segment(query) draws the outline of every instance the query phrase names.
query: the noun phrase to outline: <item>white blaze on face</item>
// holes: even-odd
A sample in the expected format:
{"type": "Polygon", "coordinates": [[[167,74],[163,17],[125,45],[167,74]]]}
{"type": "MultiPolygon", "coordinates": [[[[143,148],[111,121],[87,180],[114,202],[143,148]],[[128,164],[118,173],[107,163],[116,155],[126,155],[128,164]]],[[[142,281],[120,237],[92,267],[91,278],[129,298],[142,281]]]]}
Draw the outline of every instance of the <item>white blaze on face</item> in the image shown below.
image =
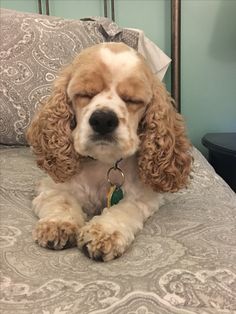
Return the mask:
{"type": "Polygon", "coordinates": [[[104,64],[107,65],[112,75],[113,79],[113,83],[115,83],[119,82],[133,72],[139,60],[137,56],[135,51],[132,49],[118,52],[114,52],[109,49],[110,48],[105,47],[100,49],[100,53],[101,59],[104,64]]]}
{"type": "Polygon", "coordinates": [[[77,118],[78,123],[76,128],[73,132],[75,150],[80,154],[84,156],[89,156],[107,163],[112,163],[121,158],[125,158],[134,154],[138,148],[139,142],[139,138],[137,134],[137,127],[138,119],[133,116],[129,119],[129,113],[125,103],[122,99],[117,90],[118,85],[126,79],[134,76],[135,71],[137,71],[140,60],[138,56],[134,50],[130,48],[118,47],[118,50],[110,49],[108,44],[107,47],[100,48],[99,53],[99,58],[98,62],[101,61],[104,66],[104,72],[101,76],[104,80],[106,88],[95,95],[87,105],[81,109],[80,114],[77,118]],[[91,127],[89,120],[93,112],[97,110],[101,110],[104,108],[108,109],[114,112],[120,121],[122,121],[114,132],[114,136],[115,140],[110,142],[101,139],[101,140],[93,141],[94,132],[91,127]]]}

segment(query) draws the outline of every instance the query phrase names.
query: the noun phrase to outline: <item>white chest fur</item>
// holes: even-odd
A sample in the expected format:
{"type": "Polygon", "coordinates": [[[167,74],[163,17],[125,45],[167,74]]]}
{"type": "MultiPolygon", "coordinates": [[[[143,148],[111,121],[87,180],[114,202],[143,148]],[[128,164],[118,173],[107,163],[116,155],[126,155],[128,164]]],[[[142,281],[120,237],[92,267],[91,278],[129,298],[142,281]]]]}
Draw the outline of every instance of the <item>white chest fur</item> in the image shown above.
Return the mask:
{"type": "MultiPolygon", "coordinates": [[[[72,179],[70,185],[71,191],[78,199],[84,211],[89,215],[100,214],[101,210],[106,206],[106,200],[107,192],[110,186],[109,182],[107,180],[107,173],[110,168],[114,166],[113,164],[107,164],[94,160],[89,160],[83,164],[80,173],[72,179]]],[[[137,176],[136,161],[135,157],[134,157],[124,160],[119,163],[119,167],[121,168],[124,174],[125,178],[122,188],[126,196],[131,196],[131,194],[135,194],[133,190],[135,186],[134,187],[134,182],[137,182],[137,176]]],[[[121,183],[122,179],[119,171],[112,171],[111,174],[112,183],[117,184],[121,183]]]]}
{"type": "MultiPolygon", "coordinates": [[[[99,215],[106,206],[106,198],[109,185],[107,181],[107,172],[114,164],[107,164],[94,160],[88,160],[81,165],[81,170],[78,175],[74,176],[69,182],[56,184],[48,177],[42,180],[38,190],[39,194],[37,198],[37,204],[40,208],[40,204],[49,193],[53,193],[54,190],[58,195],[66,193],[76,199],[84,211],[88,216],[99,215]]],[[[155,207],[160,204],[160,195],[141,183],[138,176],[136,155],[119,162],[119,166],[122,170],[125,176],[125,180],[122,187],[124,194],[124,200],[134,202],[145,210],[146,206],[155,210],[155,207]]],[[[115,184],[120,182],[120,174],[114,172],[113,179],[115,184]]]]}

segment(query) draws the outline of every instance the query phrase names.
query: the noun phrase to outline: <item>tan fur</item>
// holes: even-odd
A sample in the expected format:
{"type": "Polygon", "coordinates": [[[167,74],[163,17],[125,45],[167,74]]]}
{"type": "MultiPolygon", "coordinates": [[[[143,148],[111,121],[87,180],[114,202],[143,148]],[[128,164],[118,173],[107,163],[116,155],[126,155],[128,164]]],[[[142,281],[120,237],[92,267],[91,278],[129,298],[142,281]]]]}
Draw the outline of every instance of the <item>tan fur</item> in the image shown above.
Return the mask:
{"type": "MultiPolygon", "coordinates": [[[[41,107],[28,130],[27,137],[36,156],[39,167],[45,170],[52,178],[43,179],[38,191],[38,195],[33,202],[33,210],[40,219],[34,232],[34,239],[41,246],[57,249],[61,249],[69,245],[77,244],[90,258],[108,261],[123,254],[143,227],[144,222],[163,204],[163,194],[158,192],[174,192],[186,186],[191,168],[190,144],[186,136],[182,117],[174,109],[173,102],[164,85],[154,76],[143,58],[124,44],[106,43],[86,49],[76,57],[72,64],[62,71],[59,77],[55,82],[52,93],[46,104],[41,107]],[[123,186],[124,198],[119,204],[105,209],[107,188],[106,172],[119,158],[124,158],[119,164],[125,175],[125,181],[123,186]],[[91,116],[97,110],[112,110],[119,121],[117,128],[111,134],[115,137],[109,142],[100,142],[93,138],[95,133],[89,121],[91,116]],[[75,117],[77,123],[72,132],[72,124],[75,117]],[[95,159],[87,158],[88,155],[95,159]]],[[[120,179],[116,174],[114,181],[120,179]]]]}
{"type": "Polygon", "coordinates": [[[71,222],[61,221],[55,221],[43,221],[38,223],[36,228],[33,233],[33,237],[36,242],[41,246],[47,248],[59,250],[65,247],[72,247],[76,245],[76,240],[79,230],[77,225],[71,222]]]}
{"type": "Polygon", "coordinates": [[[147,107],[146,112],[140,125],[140,134],[141,144],[139,152],[139,158],[138,162],[139,166],[139,173],[141,180],[155,191],[160,192],[174,192],[186,186],[191,168],[191,163],[192,159],[190,153],[190,144],[186,136],[183,119],[175,110],[173,106],[173,101],[162,83],[155,79],[153,79],[153,99],[147,107]]]}
{"type": "Polygon", "coordinates": [[[144,108],[144,104],[139,103],[135,104],[131,103],[132,104],[128,104],[128,111],[132,114],[133,112],[133,114],[138,112],[143,106],[144,108]]]}
{"type": "Polygon", "coordinates": [[[144,66],[141,62],[136,68],[134,71],[136,73],[120,82],[117,87],[117,91],[120,97],[125,101],[130,99],[132,100],[136,100],[142,102],[144,106],[146,102],[150,100],[151,96],[151,88],[149,79],[146,75],[143,70],[144,66]]]}
{"type": "MultiPolygon", "coordinates": [[[[72,83],[69,91],[73,96],[78,92],[89,91],[92,95],[100,92],[104,87],[104,81],[99,73],[106,75],[107,71],[104,71],[106,66],[101,62],[96,64],[96,67],[90,76],[86,76],[87,71],[91,74],[88,69],[93,65],[94,56],[97,52],[96,47],[91,47],[87,53],[82,52],[73,62],[60,73],[59,78],[55,80],[52,93],[46,103],[42,105],[27,131],[26,137],[28,142],[31,146],[36,156],[38,166],[49,174],[53,178],[55,182],[64,182],[70,179],[73,175],[79,171],[79,166],[81,157],[74,149],[71,133],[71,124],[74,118],[74,113],[69,99],[67,93],[68,84],[72,83]],[[83,80],[78,89],[78,81],[81,76],[83,80]]],[[[87,100],[78,100],[80,106],[86,106],[87,100]]]]}
{"type": "Polygon", "coordinates": [[[104,261],[113,259],[122,255],[124,251],[125,247],[120,245],[121,243],[125,242],[124,237],[123,239],[121,232],[117,231],[111,233],[104,231],[103,226],[96,223],[91,226],[92,227],[87,228],[85,227],[80,234],[78,244],[79,247],[83,246],[84,243],[86,243],[86,250],[88,250],[90,257],[97,260],[100,259],[104,261]],[[120,250],[122,246],[123,250],[120,250]]]}
{"type": "Polygon", "coordinates": [[[63,71],[60,76],[55,82],[52,94],[49,98],[46,104],[45,104],[40,108],[27,132],[27,139],[33,150],[36,156],[38,166],[45,171],[57,182],[63,182],[67,180],[77,172],[79,168],[79,164],[80,156],[75,152],[71,135],[71,130],[70,126],[74,117],[73,111],[68,102],[68,98],[66,94],[66,89],[71,76],[72,68],[69,67],[63,71]]]}
{"type": "MultiPolygon", "coordinates": [[[[127,104],[131,116],[140,111],[152,94],[152,100],[148,105],[144,116],[140,124],[140,135],[141,143],[139,153],[139,168],[141,180],[156,191],[175,191],[185,186],[190,171],[191,159],[189,152],[190,146],[185,134],[182,117],[173,109],[173,102],[165,88],[151,73],[142,57],[138,56],[141,61],[135,75],[118,84],[117,92],[121,97],[140,100],[144,103],[132,104],[127,104]]],[[[75,59],[73,63],[64,70],[54,84],[53,93],[45,105],[41,108],[27,132],[27,138],[36,156],[39,167],[47,171],[56,182],[64,182],[68,180],[79,171],[79,162],[81,157],[74,149],[70,126],[74,117],[74,113],[66,93],[67,87],[70,99],[79,93],[89,93],[93,95],[107,89],[110,79],[109,68],[97,57],[97,63],[92,62],[97,54],[96,46],[84,51],[75,59]]],[[[114,52],[119,53],[128,49],[124,44],[109,45],[104,43],[103,47],[108,47],[114,52]]],[[[89,103],[89,99],[78,96],[75,102],[76,106],[83,108],[89,103]]]]}

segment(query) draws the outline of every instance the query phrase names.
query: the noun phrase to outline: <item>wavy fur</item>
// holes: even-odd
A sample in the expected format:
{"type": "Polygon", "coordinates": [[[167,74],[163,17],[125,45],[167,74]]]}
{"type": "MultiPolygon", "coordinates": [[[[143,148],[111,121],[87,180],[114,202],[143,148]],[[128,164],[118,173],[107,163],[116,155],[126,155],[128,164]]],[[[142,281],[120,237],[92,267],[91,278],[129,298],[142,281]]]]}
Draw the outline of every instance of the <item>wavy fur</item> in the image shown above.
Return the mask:
{"type": "Polygon", "coordinates": [[[73,123],[74,115],[72,109],[68,103],[66,92],[66,90],[71,74],[71,69],[69,67],[63,71],[60,76],[55,82],[52,94],[44,105],[40,109],[37,114],[32,123],[27,131],[27,139],[32,148],[32,149],[36,156],[38,166],[49,174],[53,178],[55,182],[65,182],[75,174],[78,170],[80,156],[75,152],[73,142],[71,135],[71,124],[73,123]]]}
{"type": "Polygon", "coordinates": [[[163,84],[156,79],[154,79],[153,92],[153,97],[151,102],[148,106],[144,117],[141,123],[141,130],[140,134],[141,144],[139,152],[139,158],[138,162],[139,168],[139,174],[143,183],[151,187],[154,191],[161,192],[174,192],[186,186],[191,168],[191,163],[192,159],[190,153],[190,144],[185,134],[184,124],[181,115],[176,112],[173,105],[173,101],[167,92],[163,84]]]}
{"type": "MultiPolygon", "coordinates": [[[[44,106],[40,109],[28,131],[28,139],[37,158],[38,165],[47,172],[57,182],[66,182],[62,184],[55,184],[52,180],[42,179],[37,195],[33,202],[34,213],[40,218],[34,231],[34,239],[40,246],[56,249],[61,249],[76,243],[87,256],[95,260],[108,261],[123,254],[143,227],[144,223],[164,201],[159,192],[176,191],[187,184],[191,164],[190,145],[185,134],[183,120],[173,107],[173,101],[162,84],[154,76],[146,65],[145,61],[124,44],[110,43],[89,48],[83,51],[55,82],[52,95],[44,106]],[[118,158],[125,158],[120,165],[124,171],[126,179],[123,186],[125,192],[123,200],[110,208],[104,208],[104,200],[106,193],[105,175],[111,164],[116,162],[118,158]],[[97,134],[93,131],[89,121],[92,114],[98,110],[112,110],[119,118],[119,124],[114,134],[115,138],[104,145],[96,141],[97,134]],[[79,167],[81,158],[79,154],[96,158],[84,163],[79,167]],[[76,114],[78,124],[71,133],[71,124],[76,114]],[[138,169],[141,182],[137,178],[137,151],[138,153],[138,169]],[[101,215],[97,214],[101,209],[101,215]]],[[[114,179],[119,183],[120,175],[114,174],[114,179]]]]}
{"type": "MultiPolygon", "coordinates": [[[[190,144],[186,136],[183,120],[180,114],[176,112],[173,106],[173,101],[167,92],[164,85],[146,69],[148,79],[152,85],[153,95],[151,102],[148,105],[144,116],[140,124],[140,146],[138,160],[139,176],[143,183],[151,187],[154,191],[161,192],[174,192],[186,186],[191,168],[190,144]]],[[[72,76],[76,83],[75,76],[82,63],[87,65],[85,57],[95,51],[94,47],[89,49],[91,50],[83,52],[83,62],[78,58],[60,74],[59,78],[55,81],[52,94],[45,105],[42,106],[28,130],[27,135],[27,139],[37,157],[37,163],[39,167],[43,169],[53,178],[55,182],[63,182],[67,181],[75,174],[79,171],[79,167],[81,156],[75,151],[71,131],[71,125],[74,118],[74,114],[71,106],[68,101],[66,91],[72,76]]]]}

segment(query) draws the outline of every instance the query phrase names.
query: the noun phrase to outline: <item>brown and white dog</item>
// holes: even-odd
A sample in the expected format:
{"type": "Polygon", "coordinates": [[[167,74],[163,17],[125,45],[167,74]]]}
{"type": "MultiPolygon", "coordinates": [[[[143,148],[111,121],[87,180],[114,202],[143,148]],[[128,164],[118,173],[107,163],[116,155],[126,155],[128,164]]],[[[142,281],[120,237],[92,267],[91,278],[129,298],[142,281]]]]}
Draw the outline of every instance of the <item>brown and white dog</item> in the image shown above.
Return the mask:
{"type": "MultiPolygon", "coordinates": [[[[174,192],[186,186],[191,166],[190,144],[186,137],[182,118],[173,108],[173,101],[162,83],[154,76],[143,58],[136,51],[121,43],[103,43],[86,49],[80,53],[70,65],[64,69],[54,84],[52,94],[47,101],[40,109],[28,130],[27,138],[36,156],[39,167],[45,170],[51,176],[42,180],[38,191],[38,195],[33,201],[33,208],[39,220],[33,233],[35,241],[41,246],[59,250],[77,244],[91,259],[107,261],[122,255],[132,242],[138,231],[142,229],[145,220],[153,214],[162,203],[162,192],[174,192]],[[121,158],[119,165],[125,176],[125,181],[123,186],[124,198],[116,205],[106,209],[106,197],[108,185],[106,177],[107,171],[121,158]]],[[[115,175],[113,180],[120,179],[115,175]]]]}

